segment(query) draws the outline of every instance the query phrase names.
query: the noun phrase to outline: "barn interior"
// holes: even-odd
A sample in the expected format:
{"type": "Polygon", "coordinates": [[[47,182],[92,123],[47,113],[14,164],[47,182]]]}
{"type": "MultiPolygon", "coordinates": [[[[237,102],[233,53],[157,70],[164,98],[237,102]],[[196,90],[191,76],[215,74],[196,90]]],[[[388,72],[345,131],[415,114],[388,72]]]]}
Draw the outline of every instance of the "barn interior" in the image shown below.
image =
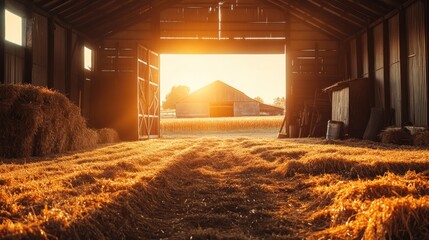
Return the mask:
{"type": "MultiPolygon", "coordinates": [[[[29,84],[51,88],[64,94],[81,109],[82,114],[93,128],[109,127],[116,129],[123,140],[135,140],[156,137],[160,135],[160,72],[159,55],[166,53],[265,53],[286,53],[286,100],[285,135],[290,136],[289,127],[303,122],[303,115],[318,114],[330,119],[344,122],[346,130],[351,137],[362,138],[373,108],[381,109],[384,115],[383,126],[400,126],[410,122],[415,126],[428,127],[428,78],[429,70],[428,51],[429,45],[428,0],[288,0],[148,0],[0,0],[0,39],[0,66],[0,84],[29,84]],[[21,21],[21,28],[11,30],[6,20],[8,16],[21,21]],[[15,42],[7,38],[10,31],[22,33],[15,42]]],[[[325,126],[320,132],[326,131],[326,120],[319,116],[320,124],[325,126]]]]}

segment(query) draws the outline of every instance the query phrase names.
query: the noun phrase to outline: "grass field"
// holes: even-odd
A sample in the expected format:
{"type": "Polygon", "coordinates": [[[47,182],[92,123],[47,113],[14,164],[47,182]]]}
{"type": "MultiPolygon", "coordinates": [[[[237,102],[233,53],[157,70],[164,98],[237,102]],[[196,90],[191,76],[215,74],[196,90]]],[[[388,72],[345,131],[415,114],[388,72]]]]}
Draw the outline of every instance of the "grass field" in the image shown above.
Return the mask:
{"type": "Polygon", "coordinates": [[[283,116],[257,116],[253,117],[232,117],[210,118],[161,118],[161,133],[163,137],[193,137],[197,136],[228,137],[239,137],[243,136],[254,137],[277,137],[280,128],[283,120],[283,116]]]}
{"type": "Polygon", "coordinates": [[[384,239],[429,239],[429,150],[359,141],[328,141],[320,139],[295,139],[278,140],[274,138],[174,138],[135,142],[125,142],[112,145],[99,145],[96,149],[43,158],[1,159],[0,170],[0,238],[5,239],[251,239],[384,239]]]}

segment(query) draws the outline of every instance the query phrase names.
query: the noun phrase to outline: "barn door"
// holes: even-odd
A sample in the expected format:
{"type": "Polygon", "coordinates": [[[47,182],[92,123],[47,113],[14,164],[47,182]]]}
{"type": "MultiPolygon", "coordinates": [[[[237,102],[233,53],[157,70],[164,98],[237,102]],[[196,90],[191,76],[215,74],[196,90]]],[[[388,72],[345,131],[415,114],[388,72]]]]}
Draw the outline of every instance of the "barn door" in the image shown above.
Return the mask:
{"type": "Polygon", "coordinates": [[[138,54],[137,61],[137,86],[138,120],[138,134],[139,140],[143,139],[156,138],[160,136],[160,84],[159,61],[159,55],[156,53],[140,45],[139,44],[137,54],[138,54]]]}

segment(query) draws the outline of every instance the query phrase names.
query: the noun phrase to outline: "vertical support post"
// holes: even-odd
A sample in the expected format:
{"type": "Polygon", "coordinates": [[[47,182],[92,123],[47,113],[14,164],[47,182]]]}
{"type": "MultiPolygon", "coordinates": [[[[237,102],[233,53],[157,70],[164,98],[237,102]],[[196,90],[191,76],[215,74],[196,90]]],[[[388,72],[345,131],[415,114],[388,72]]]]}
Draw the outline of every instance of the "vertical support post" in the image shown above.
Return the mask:
{"type": "Polygon", "coordinates": [[[66,29],[66,49],[65,72],[65,90],[66,94],[70,99],[71,97],[71,84],[72,86],[71,80],[71,76],[73,59],[72,48],[73,48],[72,43],[72,30],[70,29],[66,29]]]}
{"type": "Polygon", "coordinates": [[[5,81],[5,34],[5,0],[0,0],[0,84],[3,84],[5,81]]]}
{"type": "Polygon", "coordinates": [[[156,51],[154,52],[159,52],[160,34],[160,12],[158,9],[152,14],[151,25],[152,39],[152,43],[151,50],[156,51]]]}
{"type": "Polygon", "coordinates": [[[357,72],[357,77],[359,78],[363,77],[363,57],[362,42],[362,38],[359,36],[357,36],[356,39],[356,50],[357,72]]]}
{"type": "Polygon", "coordinates": [[[409,121],[409,92],[408,87],[409,89],[408,82],[408,42],[406,34],[407,33],[406,20],[405,9],[401,9],[399,13],[399,25],[400,47],[400,64],[401,86],[401,102],[402,108],[401,117],[402,121],[401,125],[404,123],[409,121]]]}
{"type": "Polygon", "coordinates": [[[384,80],[384,97],[385,106],[384,104],[385,112],[387,117],[386,119],[386,123],[387,125],[391,125],[393,116],[391,113],[391,104],[390,83],[390,54],[389,33],[389,23],[387,19],[386,18],[383,22],[383,58],[384,80]]]}
{"type": "Polygon", "coordinates": [[[49,17],[48,20],[48,84],[48,88],[53,88],[54,86],[54,73],[55,63],[54,59],[55,55],[55,48],[54,44],[55,38],[55,23],[53,17],[49,17]]]}
{"type": "Polygon", "coordinates": [[[368,76],[371,81],[372,88],[373,94],[372,92],[371,96],[374,96],[370,101],[373,106],[375,103],[375,95],[376,97],[375,90],[375,63],[374,44],[374,36],[373,29],[369,28],[367,30],[367,39],[368,68],[368,76]]]}
{"type": "MultiPolygon", "coordinates": [[[[425,33],[426,47],[426,55],[425,53],[426,59],[426,81],[427,93],[429,96],[429,21],[429,15],[428,17],[429,11],[429,3],[428,1],[424,1],[425,7],[425,15],[424,13],[425,19],[426,29],[425,33]]],[[[428,116],[426,125],[429,126],[429,118],[428,116]]],[[[429,113],[429,104],[427,104],[427,113],[429,113]]]]}
{"type": "Polygon", "coordinates": [[[284,112],[285,116],[284,126],[286,135],[290,138],[289,125],[291,122],[293,101],[292,98],[293,98],[292,93],[292,58],[292,49],[288,47],[290,36],[290,16],[288,11],[286,11],[285,14],[285,18],[286,22],[285,27],[285,35],[286,39],[285,44],[285,51],[284,49],[286,59],[285,62],[286,73],[286,77],[285,81],[286,81],[285,87],[286,85],[285,94],[285,110],[284,112]]]}
{"type": "Polygon", "coordinates": [[[24,65],[25,70],[24,75],[24,82],[30,84],[32,83],[32,79],[33,57],[33,28],[34,22],[32,5],[28,6],[26,6],[26,21],[22,22],[26,22],[26,26],[24,29],[26,30],[25,43],[25,61],[24,65]]]}

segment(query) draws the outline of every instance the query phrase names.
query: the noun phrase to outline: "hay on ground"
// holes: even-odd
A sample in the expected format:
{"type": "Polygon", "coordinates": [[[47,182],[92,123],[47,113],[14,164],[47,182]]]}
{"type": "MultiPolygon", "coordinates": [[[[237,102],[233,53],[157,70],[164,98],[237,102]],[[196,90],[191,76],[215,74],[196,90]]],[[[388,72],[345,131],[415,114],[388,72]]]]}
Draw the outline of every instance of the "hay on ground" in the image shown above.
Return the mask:
{"type": "Polygon", "coordinates": [[[401,128],[388,128],[384,130],[379,134],[382,143],[386,143],[402,145],[411,145],[412,143],[412,136],[409,131],[406,130],[401,128]]]}
{"type": "Polygon", "coordinates": [[[111,128],[104,128],[100,129],[97,129],[98,140],[97,141],[98,144],[111,143],[115,143],[120,141],[119,135],[118,134],[116,130],[111,128]]]}
{"type": "Polygon", "coordinates": [[[85,120],[80,114],[80,109],[72,103],[62,94],[45,88],[28,85],[0,85],[0,129],[2,129],[2,133],[0,137],[0,156],[11,158],[34,156],[43,156],[52,153],[58,153],[70,150],[77,150],[95,146],[97,138],[95,131],[87,129],[85,120]]]}
{"type": "Polygon", "coordinates": [[[413,144],[416,146],[421,146],[428,147],[429,145],[429,131],[423,131],[419,132],[414,135],[413,136],[413,144]]]}

